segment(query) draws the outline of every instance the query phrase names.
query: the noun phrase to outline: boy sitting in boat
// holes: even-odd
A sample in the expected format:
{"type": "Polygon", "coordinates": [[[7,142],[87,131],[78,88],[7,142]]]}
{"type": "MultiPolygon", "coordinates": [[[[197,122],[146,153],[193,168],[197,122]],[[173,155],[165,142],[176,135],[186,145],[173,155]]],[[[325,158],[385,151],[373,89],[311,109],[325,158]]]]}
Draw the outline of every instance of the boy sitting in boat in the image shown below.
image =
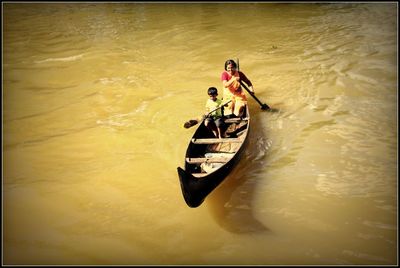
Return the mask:
{"type": "Polygon", "coordinates": [[[214,87],[210,87],[207,92],[208,92],[209,98],[206,103],[206,115],[208,115],[208,117],[206,117],[204,122],[206,127],[207,127],[213,132],[216,137],[221,138],[222,138],[222,132],[223,134],[222,128],[224,125],[223,115],[222,108],[223,110],[222,104],[222,100],[218,98],[217,99],[218,94],[218,90],[214,87]],[[216,109],[219,108],[220,106],[220,109],[216,109]],[[211,113],[209,112],[214,111],[211,113]]]}

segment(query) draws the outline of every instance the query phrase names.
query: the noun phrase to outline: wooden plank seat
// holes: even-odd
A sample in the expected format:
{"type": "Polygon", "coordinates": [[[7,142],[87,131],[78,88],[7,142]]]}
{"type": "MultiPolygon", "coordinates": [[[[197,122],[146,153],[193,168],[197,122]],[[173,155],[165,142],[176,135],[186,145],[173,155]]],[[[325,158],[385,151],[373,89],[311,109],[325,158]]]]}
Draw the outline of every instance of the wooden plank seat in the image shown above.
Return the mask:
{"type": "Polygon", "coordinates": [[[208,175],[208,173],[191,173],[194,177],[199,178],[200,178],[204,177],[208,175]]]}
{"type": "Polygon", "coordinates": [[[211,158],[186,158],[186,162],[192,164],[209,163],[224,163],[228,162],[231,158],[223,157],[213,157],[211,158]]]}
{"type": "Polygon", "coordinates": [[[190,141],[195,144],[206,144],[223,143],[241,143],[242,141],[242,139],[236,138],[199,138],[194,138],[190,141]]]}
{"type": "Polygon", "coordinates": [[[247,121],[250,119],[246,117],[247,118],[233,118],[225,119],[224,122],[227,123],[238,123],[242,121],[243,119],[243,121],[247,121]]]}

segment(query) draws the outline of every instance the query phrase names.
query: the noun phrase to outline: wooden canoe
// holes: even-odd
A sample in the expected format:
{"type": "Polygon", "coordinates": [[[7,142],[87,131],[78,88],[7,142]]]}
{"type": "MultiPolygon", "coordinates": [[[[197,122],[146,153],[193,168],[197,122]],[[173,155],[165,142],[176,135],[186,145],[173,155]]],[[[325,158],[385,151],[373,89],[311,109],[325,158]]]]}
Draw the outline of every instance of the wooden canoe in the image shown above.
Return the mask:
{"type": "Polygon", "coordinates": [[[204,125],[204,121],[201,122],[195,132],[188,146],[185,157],[184,169],[177,167],[181,187],[184,199],[189,207],[197,207],[202,204],[204,200],[227,176],[238,162],[243,151],[246,143],[250,128],[250,115],[248,107],[246,105],[245,114],[240,118],[225,119],[226,126],[224,132],[226,138],[219,139],[215,137],[211,131],[204,125]]]}

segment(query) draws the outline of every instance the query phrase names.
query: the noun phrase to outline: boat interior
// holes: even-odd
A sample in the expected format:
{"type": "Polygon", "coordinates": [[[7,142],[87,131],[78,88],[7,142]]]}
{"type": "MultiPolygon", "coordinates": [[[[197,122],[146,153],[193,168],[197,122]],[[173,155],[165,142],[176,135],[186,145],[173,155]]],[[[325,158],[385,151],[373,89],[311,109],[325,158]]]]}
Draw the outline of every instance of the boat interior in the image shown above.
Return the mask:
{"type": "Polygon", "coordinates": [[[186,154],[185,165],[185,170],[198,178],[204,177],[214,172],[223,166],[233,158],[240,148],[246,137],[248,129],[249,117],[247,117],[248,112],[247,108],[245,114],[241,117],[224,119],[223,138],[216,138],[212,132],[205,126],[203,121],[192,138],[186,154]]]}

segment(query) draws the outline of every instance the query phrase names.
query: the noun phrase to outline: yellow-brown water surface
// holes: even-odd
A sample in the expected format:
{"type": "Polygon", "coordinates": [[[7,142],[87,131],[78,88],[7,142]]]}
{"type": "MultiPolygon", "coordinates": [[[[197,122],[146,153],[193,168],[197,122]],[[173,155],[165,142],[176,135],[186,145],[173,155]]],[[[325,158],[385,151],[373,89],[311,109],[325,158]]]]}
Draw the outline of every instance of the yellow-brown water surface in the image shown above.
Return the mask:
{"type": "Polygon", "coordinates": [[[127,3],[43,3],[39,4],[3,3],[3,201],[3,264],[130,264],[135,265],[226,264],[301,265],[354,264],[386,265],[397,263],[397,148],[397,78],[397,36],[398,4],[386,3],[299,4],[243,3],[127,3]],[[266,113],[249,95],[249,102],[252,118],[249,142],[238,166],[198,209],[188,208],[183,199],[176,168],[183,165],[186,148],[195,128],[183,129],[182,123],[203,113],[208,87],[215,86],[222,91],[220,77],[225,60],[240,58],[240,68],[252,81],[258,98],[275,109],[266,113]]]}

